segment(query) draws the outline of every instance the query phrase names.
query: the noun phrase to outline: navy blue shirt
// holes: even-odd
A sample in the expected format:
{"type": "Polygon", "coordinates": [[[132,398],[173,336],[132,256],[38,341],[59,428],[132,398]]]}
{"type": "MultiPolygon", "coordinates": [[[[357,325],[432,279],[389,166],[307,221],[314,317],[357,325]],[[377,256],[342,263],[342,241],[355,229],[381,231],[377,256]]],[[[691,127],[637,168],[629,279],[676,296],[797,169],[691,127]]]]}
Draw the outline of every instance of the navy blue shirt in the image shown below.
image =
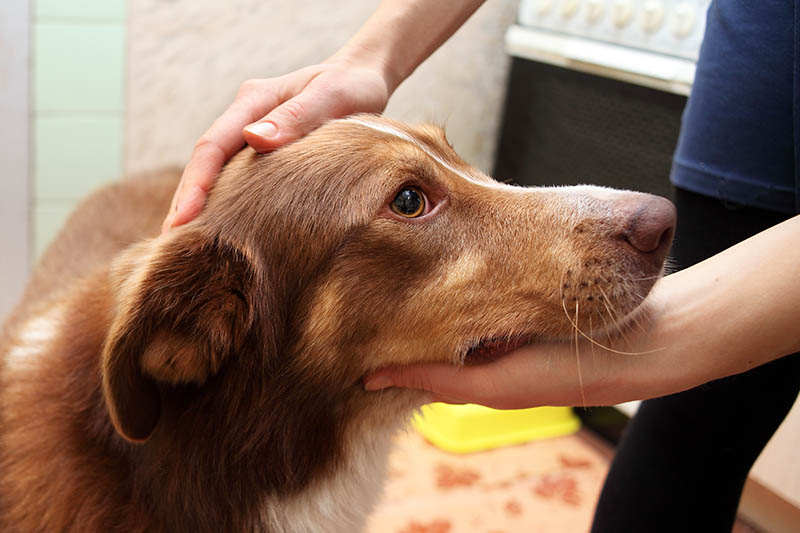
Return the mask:
{"type": "Polygon", "coordinates": [[[694,85],[684,113],[681,132],[670,178],[676,186],[726,201],[791,214],[800,212],[800,181],[797,176],[800,115],[798,111],[798,21],[800,17],[800,0],[714,0],[708,11],[705,37],[701,48],[694,85]]]}

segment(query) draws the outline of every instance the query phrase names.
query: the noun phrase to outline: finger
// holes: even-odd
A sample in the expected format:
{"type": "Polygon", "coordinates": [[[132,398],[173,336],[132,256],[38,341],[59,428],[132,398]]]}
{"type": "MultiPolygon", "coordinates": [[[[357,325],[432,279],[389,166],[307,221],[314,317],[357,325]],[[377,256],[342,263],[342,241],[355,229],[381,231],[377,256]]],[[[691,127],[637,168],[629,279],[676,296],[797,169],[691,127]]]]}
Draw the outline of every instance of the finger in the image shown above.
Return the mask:
{"type": "Polygon", "coordinates": [[[199,201],[202,207],[208,191],[212,186],[216,177],[226,160],[223,152],[217,147],[211,144],[205,144],[195,148],[192,157],[185,168],[179,184],[173,197],[169,213],[162,227],[162,232],[187,222],[193,218],[196,214],[193,209],[188,209],[189,194],[193,194],[192,201],[193,205],[199,201]]]}
{"type": "Polygon", "coordinates": [[[471,368],[460,367],[444,364],[431,363],[433,364],[420,364],[397,367],[392,367],[381,369],[365,377],[364,388],[368,391],[373,391],[391,387],[402,387],[423,390],[431,393],[439,398],[448,400],[452,402],[465,402],[476,393],[472,381],[471,368]]]}
{"type": "Polygon", "coordinates": [[[225,162],[225,155],[217,146],[210,144],[197,145],[191,158],[184,169],[181,179],[173,197],[169,213],[164,223],[163,232],[174,226],[180,225],[190,220],[186,218],[187,213],[186,206],[188,193],[197,194],[198,189],[203,196],[210,190],[217,175],[225,162]]]}
{"type": "Polygon", "coordinates": [[[333,92],[308,88],[279,106],[273,110],[259,121],[244,128],[243,135],[247,143],[257,151],[262,152],[273,150],[287,143],[295,140],[307,134],[329,119],[342,117],[348,114],[347,105],[333,92]]]}
{"type": "Polygon", "coordinates": [[[217,119],[196,144],[192,156],[183,173],[182,177],[172,201],[169,213],[162,226],[162,232],[191,220],[200,212],[196,208],[198,200],[201,208],[223,165],[243,146],[242,128],[260,116],[277,103],[277,95],[265,92],[260,99],[246,98],[239,98],[217,119]],[[186,205],[189,199],[185,194],[192,194],[192,204],[186,205]],[[203,192],[198,194],[197,187],[203,192]]]}
{"type": "Polygon", "coordinates": [[[420,365],[408,371],[408,375],[402,373],[409,369],[408,367],[402,368],[385,368],[377,371],[369,375],[364,378],[364,388],[368,391],[376,391],[395,386],[401,387],[412,388],[428,391],[430,396],[427,403],[434,402],[440,402],[452,404],[461,404],[472,403],[468,400],[439,392],[430,392],[427,387],[434,388],[434,383],[423,383],[422,377],[425,373],[426,365],[420,365]],[[394,382],[393,377],[396,372],[403,374],[394,382]],[[405,383],[413,383],[418,386],[414,386],[405,383]],[[418,377],[408,377],[412,374],[418,377]],[[418,372],[422,374],[415,374],[418,372]]]}
{"type": "Polygon", "coordinates": [[[253,90],[246,95],[238,97],[220,117],[215,121],[198,142],[198,147],[208,143],[221,151],[226,160],[238,152],[245,143],[242,133],[242,128],[268,113],[282,102],[277,91],[271,84],[258,91],[253,90]]]}
{"type": "Polygon", "coordinates": [[[470,401],[439,394],[431,394],[430,396],[431,402],[438,402],[445,403],[453,405],[463,405],[471,403],[470,401]]]}
{"type": "Polygon", "coordinates": [[[513,352],[497,360],[483,364],[471,366],[457,366],[439,363],[418,364],[380,369],[364,378],[364,390],[378,390],[389,387],[401,387],[418,389],[427,391],[440,400],[450,403],[475,403],[501,409],[511,409],[535,406],[541,399],[539,392],[543,387],[547,389],[547,384],[541,382],[541,376],[548,375],[549,371],[542,364],[543,357],[534,357],[520,349],[513,352]]]}
{"type": "Polygon", "coordinates": [[[194,219],[202,210],[205,204],[207,197],[207,193],[201,188],[195,185],[182,194],[182,198],[175,212],[170,217],[170,227],[175,227],[186,223],[194,219]]]}

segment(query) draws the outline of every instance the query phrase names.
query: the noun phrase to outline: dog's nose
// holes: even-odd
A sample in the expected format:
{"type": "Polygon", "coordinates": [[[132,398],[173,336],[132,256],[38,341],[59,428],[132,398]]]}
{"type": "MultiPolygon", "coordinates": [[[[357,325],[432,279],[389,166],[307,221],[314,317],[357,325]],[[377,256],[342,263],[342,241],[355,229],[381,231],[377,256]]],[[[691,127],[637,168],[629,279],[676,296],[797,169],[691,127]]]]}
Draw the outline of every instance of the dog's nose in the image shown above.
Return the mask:
{"type": "Polygon", "coordinates": [[[627,243],[638,252],[652,256],[655,260],[660,262],[664,260],[669,249],[675,229],[676,221],[676,209],[670,201],[658,196],[647,195],[642,198],[638,198],[624,203],[622,208],[624,213],[623,222],[622,236],[627,243]]]}

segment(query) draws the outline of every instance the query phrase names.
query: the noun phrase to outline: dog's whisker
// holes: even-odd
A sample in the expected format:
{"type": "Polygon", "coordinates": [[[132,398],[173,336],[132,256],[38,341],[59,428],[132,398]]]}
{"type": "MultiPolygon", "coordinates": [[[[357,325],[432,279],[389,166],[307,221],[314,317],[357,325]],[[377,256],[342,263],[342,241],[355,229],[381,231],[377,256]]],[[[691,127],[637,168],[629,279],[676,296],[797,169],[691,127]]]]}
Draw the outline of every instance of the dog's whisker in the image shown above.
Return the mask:
{"type": "Polygon", "coordinates": [[[576,300],[575,313],[575,351],[577,371],[578,377],[581,396],[582,406],[586,407],[587,405],[584,388],[579,351],[579,339],[578,337],[579,329],[577,328],[579,312],[579,302],[576,300]]]}
{"type": "MultiPolygon", "coordinates": [[[[592,364],[595,365],[596,363],[595,355],[594,344],[590,344],[591,353],[592,359],[592,364]]],[[[590,313],[589,318],[589,336],[592,337],[593,335],[592,321],[592,317],[590,313]]]]}
{"type": "MultiPolygon", "coordinates": [[[[646,320],[648,315],[645,313],[633,313],[631,317],[633,322],[640,331],[647,331],[646,323],[642,323],[646,320]]],[[[637,289],[633,291],[634,297],[641,301],[642,301],[646,298],[647,294],[642,294],[641,289],[637,289]]]]}
{"type": "Polygon", "coordinates": [[[606,338],[609,343],[612,341],[611,330],[604,314],[600,313],[598,316],[603,322],[603,330],[602,330],[605,334],[606,338]]]}
{"type": "MultiPolygon", "coordinates": [[[[602,301],[606,314],[610,320],[613,327],[619,334],[619,321],[612,310],[609,304],[609,299],[606,293],[601,289],[603,288],[598,288],[602,295],[602,301]]],[[[609,336],[609,342],[611,339],[610,333],[611,335],[612,328],[609,327],[604,315],[601,315],[606,325],[606,329],[609,336]]]]}
{"type": "Polygon", "coordinates": [[[624,317],[619,314],[612,309],[609,304],[610,300],[602,287],[597,287],[600,291],[604,298],[603,302],[606,309],[612,321],[612,323],[623,338],[626,342],[630,344],[630,341],[623,330],[620,326],[621,321],[624,317]]]}
{"type": "Polygon", "coordinates": [[[639,352],[629,352],[617,350],[604,345],[596,341],[582,331],[572,319],[563,300],[562,301],[562,305],[565,313],[568,319],[579,334],[593,344],[610,352],[622,355],[645,355],[664,350],[666,348],[659,348],[647,351],[639,352]]]}
{"type": "Polygon", "coordinates": [[[627,281],[633,282],[646,281],[657,280],[661,278],[661,276],[659,275],[653,275],[655,276],[650,276],[638,278],[631,278],[627,281]]]}
{"type": "Polygon", "coordinates": [[[603,302],[608,312],[611,319],[617,324],[623,317],[623,315],[611,306],[611,300],[607,293],[603,289],[602,287],[598,287],[598,289],[604,298],[603,302]]]}
{"type": "Polygon", "coordinates": [[[644,332],[647,330],[646,324],[643,321],[646,315],[641,313],[633,313],[631,317],[632,321],[636,327],[639,331],[644,332]]]}

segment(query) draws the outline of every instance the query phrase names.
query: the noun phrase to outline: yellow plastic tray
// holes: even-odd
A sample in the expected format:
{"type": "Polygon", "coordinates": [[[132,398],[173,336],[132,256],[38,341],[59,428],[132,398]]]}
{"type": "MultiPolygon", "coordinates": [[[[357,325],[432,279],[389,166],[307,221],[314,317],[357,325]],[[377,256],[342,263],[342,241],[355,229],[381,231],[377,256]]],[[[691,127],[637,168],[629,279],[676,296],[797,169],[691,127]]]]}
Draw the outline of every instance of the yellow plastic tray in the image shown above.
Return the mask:
{"type": "Polygon", "coordinates": [[[473,404],[453,405],[442,403],[433,403],[424,406],[414,420],[414,425],[426,439],[436,446],[446,451],[456,453],[469,453],[536,440],[566,435],[576,432],[580,427],[580,421],[570,407],[542,407],[514,410],[497,410],[473,404]]]}

